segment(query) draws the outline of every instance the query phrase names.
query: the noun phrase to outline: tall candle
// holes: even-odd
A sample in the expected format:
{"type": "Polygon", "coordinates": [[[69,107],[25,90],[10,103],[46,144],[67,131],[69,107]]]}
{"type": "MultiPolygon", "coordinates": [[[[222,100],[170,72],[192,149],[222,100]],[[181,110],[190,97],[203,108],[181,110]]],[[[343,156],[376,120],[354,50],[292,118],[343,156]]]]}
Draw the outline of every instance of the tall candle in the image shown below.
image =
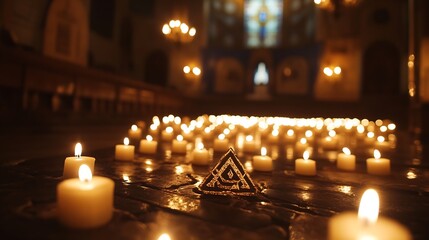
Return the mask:
{"type": "Polygon", "coordinates": [[[129,138],[133,139],[134,140],[139,140],[141,137],[142,131],[140,127],[139,129],[137,125],[133,125],[132,125],[130,130],[129,128],[128,134],[129,138]]]}
{"type": "Polygon", "coordinates": [[[197,145],[197,146],[192,153],[192,164],[201,165],[209,165],[210,161],[210,156],[208,150],[204,148],[204,144],[201,142],[200,141],[197,145]]]}
{"type": "Polygon", "coordinates": [[[68,227],[82,229],[95,228],[103,225],[109,222],[113,214],[113,204],[114,182],[110,179],[103,177],[92,177],[92,173],[90,169],[87,165],[83,164],[79,169],[79,178],[76,178],[65,180],[58,184],[57,189],[57,203],[58,217],[61,223],[68,227]]]}
{"type": "Polygon", "coordinates": [[[228,139],[226,139],[224,134],[221,134],[214,140],[213,149],[216,152],[224,152],[228,151],[229,147],[228,145],[229,143],[228,139]]]}
{"type": "Polygon", "coordinates": [[[63,173],[63,178],[74,178],[78,177],[79,169],[79,167],[83,164],[85,164],[90,167],[91,171],[94,172],[95,158],[86,156],[81,156],[82,154],[82,145],[78,142],[75,146],[75,157],[68,157],[65,159],[63,173]]]}
{"type": "Polygon", "coordinates": [[[341,150],[343,150],[343,153],[339,153],[337,157],[337,168],[344,170],[352,171],[355,170],[356,160],[356,156],[350,153],[352,152],[346,147],[345,147],[341,150]]]}
{"type": "Polygon", "coordinates": [[[262,147],[261,150],[261,155],[257,156],[253,156],[253,169],[259,171],[272,171],[273,169],[273,167],[272,158],[266,155],[267,153],[267,149],[264,147],[262,147]]]}
{"type": "Polygon", "coordinates": [[[296,159],[295,164],[295,173],[299,175],[310,176],[315,176],[316,174],[316,162],[313,160],[309,159],[309,153],[308,151],[304,151],[302,159],[296,159]]]}
{"type": "Polygon", "coordinates": [[[115,146],[115,159],[117,160],[130,161],[134,160],[134,156],[135,146],[131,145],[129,145],[129,140],[128,138],[124,138],[124,144],[119,144],[115,146]]]}
{"type": "Polygon", "coordinates": [[[373,240],[411,240],[412,237],[408,229],[394,220],[387,218],[378,216],[379,212],[379,200],[378,193],[372,189],[367,189],[363,195],[360,202],[358,214],[354,212],[346,212],[335,216],[330,219],[328,225],[328,240],[356,240],[354,239],[364,240],[368,239],[373,240]]]}
{"type": "Polygon", "coordinates": [[[374,158],[369,158],[366,160],[367,166],[367,171],[369,174],[380,175],[389,175],[390,173],[390,159],[385,158],[381,158],[381,156],[380,152],[376,149],[374,151],[374,158]]]}
{"type": "Polygon", "coordinates": [[[183,137],[182,135],[178,135],[173,141],[172,146],[172,152],[175,153],[185,154],[186,152],[187,141],[183,139],[183,137]]]}
{"type": "Polygon", "coordinates": [[[139,152],[147,154],[155,154],[157,149],[157,141],[153,140],[153,138],[151,135],[147,135],[146,138],[147,139],[143,139],[140,141],[139,152]]]}

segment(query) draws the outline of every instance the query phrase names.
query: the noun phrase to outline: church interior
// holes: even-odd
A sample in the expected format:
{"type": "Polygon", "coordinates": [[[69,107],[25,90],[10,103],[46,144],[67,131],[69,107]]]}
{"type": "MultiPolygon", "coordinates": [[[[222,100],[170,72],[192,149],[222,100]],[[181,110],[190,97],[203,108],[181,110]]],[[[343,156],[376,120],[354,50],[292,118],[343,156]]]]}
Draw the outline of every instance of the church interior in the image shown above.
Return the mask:
{"type": "Polygon", "coordinates": [[[62,0],[0,0],[0,143],[3,147],[0,162],[1,219],[0,236],[12,239],[203,239],[428,239],[429,187],[429,2],[423,0],[62,0]],[[75,153],[78,162],[90,155],[98,160],[88,160],[93,183],[114,184],[102,205],[99,194],[65,194],[66,181],[79,179],[77,173],[66,178],[69,157],[77,148],[81,141],[85,155],[75,153]],[[376,189],[380,197],[380,216],[376,224],[370,219],[341,219],[345,211],[356,211],[366,188],[376,189]],[[342,164],[344,147],[356,154],[352,167],[342,164]],[[95,196],[84,200],[92,207],[82,211],[77,195],[95,196]],[[318,165],[307,172],[309,157],[318,165]],[[152,152],[146,149],[154,142],[158,143],[152,152]],[[198,155],[207,147],[208,157],[198,155]],[[80,211],[88,215],[78,222],[80,211]]]}

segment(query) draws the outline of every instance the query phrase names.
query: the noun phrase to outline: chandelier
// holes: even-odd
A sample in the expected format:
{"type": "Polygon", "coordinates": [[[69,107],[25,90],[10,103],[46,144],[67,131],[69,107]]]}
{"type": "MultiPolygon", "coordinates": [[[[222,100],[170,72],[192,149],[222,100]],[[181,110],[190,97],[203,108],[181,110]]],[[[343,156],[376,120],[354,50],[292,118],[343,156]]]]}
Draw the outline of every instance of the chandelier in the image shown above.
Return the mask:
{"type": "Polygon", "coordinates": [[[193,27],[189,27],[186,23],[182,22],[179,20],[170,20],[168,24],[166,23],[164,24],[162,28],[162,32],[166,37],[166,38],[178,43],[186,43],[192,41],[196,33],[196,29],[193,27]]]}

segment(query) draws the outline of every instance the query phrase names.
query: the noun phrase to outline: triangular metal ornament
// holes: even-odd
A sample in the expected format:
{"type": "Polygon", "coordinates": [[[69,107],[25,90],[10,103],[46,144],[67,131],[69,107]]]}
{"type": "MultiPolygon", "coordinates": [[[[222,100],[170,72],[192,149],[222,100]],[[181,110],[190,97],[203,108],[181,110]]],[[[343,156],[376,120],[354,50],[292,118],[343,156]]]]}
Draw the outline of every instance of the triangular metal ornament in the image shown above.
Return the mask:
{"type": "Polygon", "coordinates": [[[223,156],[217,164],[210,172],[198,187],[201,192],[205,194],[214,195],[230,195],[249,196],[253,196],[257,194],[257,189],[255,185],[243,166],[235,154],[234,150],[230,148],[227,153],[223,156]]]}

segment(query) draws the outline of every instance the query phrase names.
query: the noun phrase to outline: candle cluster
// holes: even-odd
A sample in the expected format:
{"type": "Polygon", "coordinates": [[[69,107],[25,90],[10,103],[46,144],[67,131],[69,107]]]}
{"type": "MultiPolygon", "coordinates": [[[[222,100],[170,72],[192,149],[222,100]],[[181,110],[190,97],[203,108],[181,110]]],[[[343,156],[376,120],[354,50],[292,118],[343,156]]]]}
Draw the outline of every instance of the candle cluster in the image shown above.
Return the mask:
{"type": "Polygon", "coordinates": [[[141,129],[134,125],[129,131],[129,138],[139,135],[144,131],[149,135],[144,139],[140,140],[139,152],[143,154],[156,154],[158,142],[170,144],[172,154],[189,154],[196,164],[210,164],[210,154],[204,154],[205,161],[201,161],[200,151],[202,151],[200,143],[212,150],[211,153],[225,153],[231,146],[239,154],[252,155],[253,169],[259,171],[271,171],[273,165],[272,161],[279,158],[279,152],[284,149],[286,159],[291,160],[295,159],[296,174],[308,176],[316,175],[316,161],[309,158],[326,159],[337,162],[337,168],[346,171],[355,171],[357,158],[352,152],[357,152],[362,156],[367,156],[367,172],[371,174],[386,175],[390,173],[390,160],[379,156],[369,157],[375,152],[389,153],[396,147],[396,137],[394,133],[396,125],[388,120],[370,121],[366,119],[346,118],[298,118],[276,117],[237,116],[225,115],[205,115],[192,119],[170,115],[162,117],[154,116],[147,129],[141,129]],[[258,155],[263,150],[265,154],[258,155]]]}

